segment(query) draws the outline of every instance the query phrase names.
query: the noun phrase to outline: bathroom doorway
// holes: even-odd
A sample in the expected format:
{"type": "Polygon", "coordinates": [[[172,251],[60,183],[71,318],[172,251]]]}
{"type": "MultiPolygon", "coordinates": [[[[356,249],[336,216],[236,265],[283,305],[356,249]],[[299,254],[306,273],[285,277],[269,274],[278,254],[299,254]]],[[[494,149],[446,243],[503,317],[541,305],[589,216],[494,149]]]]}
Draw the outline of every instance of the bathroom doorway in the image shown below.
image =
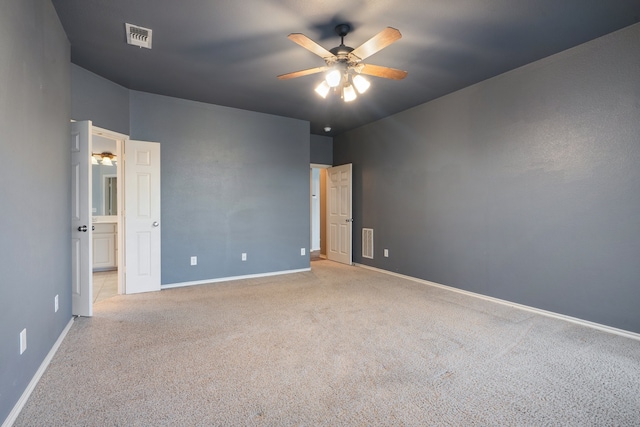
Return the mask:
{"type": "Polygon", "coordinates": [[[122,140],[119,135],[93,126],[92,140],[91,173],[92,224],[93,228],[92,238],[93,300],[94,304],[122,293],[122,289],[118,267],[120,263],[119,249],[122,243],[121,234],[120,208],[122,204],[121,197],[121,167],[121,146],[122,140]]]}

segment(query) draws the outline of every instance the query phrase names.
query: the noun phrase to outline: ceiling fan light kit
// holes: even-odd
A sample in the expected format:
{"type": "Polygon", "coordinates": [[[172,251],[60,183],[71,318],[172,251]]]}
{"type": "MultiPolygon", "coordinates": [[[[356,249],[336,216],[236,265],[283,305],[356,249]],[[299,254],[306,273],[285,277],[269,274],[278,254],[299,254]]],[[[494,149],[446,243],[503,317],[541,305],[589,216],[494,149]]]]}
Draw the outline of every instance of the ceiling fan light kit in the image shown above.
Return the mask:
{"type": "Polygon", "coordinates": [[[323,98],[326,98],[331,89],[331,88],[328,83],[324,80],[315,88],[315,92],[323,98]]]}
{"type": "Polygon", "coordinates": [[[400,80],[406,78],[407,72],[387,67],[361,63],[363,60],[398,40],[402,37],[400,31],[389,26],[356,49],[344,45],[344,38],[349,32],[351,28],[348,24],[340,24],[335,27],[335,31],[341,38],[341,45],[327,50],[303,34],[297,33],[290,34],[288,38],[313,53],[323,58],[325,66],[279,75],[279,79],[289,79],[317,73],[325,72],[325,77],[321,83],[315,87],[315,92],[324,99],[331,91],[339,93],[344,102],[350,102],[356,99],[358,94],[364,94],[372,84],[360,74],[364,74],[394,80],[400,80]]]}
{"type": "Polygon", "coordinates": [[[370,82],[359,74],[354,76],[353,76],[352,80],[353,84],[356,88],[357,91],[361,94],[362,94],[367,91],[370,86],[370,82]]]}

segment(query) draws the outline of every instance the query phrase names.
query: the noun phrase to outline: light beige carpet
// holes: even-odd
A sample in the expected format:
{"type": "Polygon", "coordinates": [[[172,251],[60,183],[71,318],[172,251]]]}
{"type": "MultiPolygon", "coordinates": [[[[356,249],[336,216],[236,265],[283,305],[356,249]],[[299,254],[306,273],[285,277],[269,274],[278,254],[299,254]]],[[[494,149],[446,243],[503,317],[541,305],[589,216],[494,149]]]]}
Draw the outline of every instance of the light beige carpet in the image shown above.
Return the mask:
{"type": "Polygon", "coordinates": [[[95,318],[78,318],[17,420],[16,426],[225,426],[454,425],[459,426],[640,425],[640,342],[372,271],[323,261],[312,264],[312,272],[175,289],[154,293],[115,297],[94,305],[95,318]]]}

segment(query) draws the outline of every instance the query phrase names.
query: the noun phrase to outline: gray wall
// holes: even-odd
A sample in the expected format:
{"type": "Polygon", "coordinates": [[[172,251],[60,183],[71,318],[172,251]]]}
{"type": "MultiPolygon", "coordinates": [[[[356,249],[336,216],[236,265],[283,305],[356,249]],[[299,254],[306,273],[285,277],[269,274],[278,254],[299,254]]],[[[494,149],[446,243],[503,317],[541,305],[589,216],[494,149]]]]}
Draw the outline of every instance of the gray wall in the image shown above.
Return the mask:
{"type": "Polygon", "coordinates": [[[331,137],[316,135],[310,135],[310,163],[326,165],[332,165],[333,159],[333,138],[331,137]]]}
{"type": "Polygon", "coordinates": [[[640,23],[588,43],[334,138],[334,164],[354,163],[354,261],[364,264],[640,333],[640,216],[640,23]],[[361,259],[360,228],[371,227],[375,230],[375,260],[361,259]],[[382,258],[383,248],[389,248],[390,258],[382,258]]]}
{"type": "Polygon", "coordinates": [[[70,226],[70,108],[69,45],[56,13],[49,1],[37,0],[3,0],[0,7],[0,103],[0,145],[4,160],[0,172],[0,348],[0,424],[7,417],[71,317],[70,226]],[[27,351],[19,356],[19,332],[27,328],[27,351]],[[54,314],[54,297],[59,294],[60,310],[54,314]]]}
{"type": "Polygon", "coordinates": [[[91,120],[95,126],[127,135],[129,134],[129,90],[74,64],[71,64],[71,111],[73,120],[91,120]]]}
{"type": "Polygon", "coordinates": [[[300,248],[309,249],[310,229],[309,186],[309,122],[139,92],[130,91],[131,139],[161,142],[162,216],[162,284],[168,284],[305,268],[309,268],[309,257],[300,255],[300,248]],[[190,256],[198,256],[198,266],[190,266],[190,256]],[[241,252],[247,252],[247,262],[241,262],[241,252]]]}

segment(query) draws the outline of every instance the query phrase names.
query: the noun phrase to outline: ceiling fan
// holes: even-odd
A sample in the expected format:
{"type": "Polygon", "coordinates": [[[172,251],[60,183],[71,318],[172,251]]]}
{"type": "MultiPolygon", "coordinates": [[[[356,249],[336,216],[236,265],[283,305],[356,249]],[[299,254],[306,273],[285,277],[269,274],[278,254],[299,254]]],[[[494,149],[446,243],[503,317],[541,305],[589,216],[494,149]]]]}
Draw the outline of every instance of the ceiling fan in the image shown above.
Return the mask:
{"type": "Polygon", "coordinates": [[[311,52],[323,58],[326,65],[280,75],[276,77],[283,80],[319,73],[326,72],[325,79],[314,89],[324,99],[331,90],[339,93],[346,103],[357,98],[356,91],[363,94],[371,84],[361,74],[396,80],[404,79],[409,74],[405,71],[387,67],[363,63],[362,61],[398,40],[402,37],[400,31],[391,27],[386,28],[355,49],[344,44],[344,37],[350,32],[351,28],[348,24],[340,24],[335,27],[336,32],[341,38],[341,45],[327,50],[303,34],[299,33],[291,33],[288,38],[311,52]]]}

